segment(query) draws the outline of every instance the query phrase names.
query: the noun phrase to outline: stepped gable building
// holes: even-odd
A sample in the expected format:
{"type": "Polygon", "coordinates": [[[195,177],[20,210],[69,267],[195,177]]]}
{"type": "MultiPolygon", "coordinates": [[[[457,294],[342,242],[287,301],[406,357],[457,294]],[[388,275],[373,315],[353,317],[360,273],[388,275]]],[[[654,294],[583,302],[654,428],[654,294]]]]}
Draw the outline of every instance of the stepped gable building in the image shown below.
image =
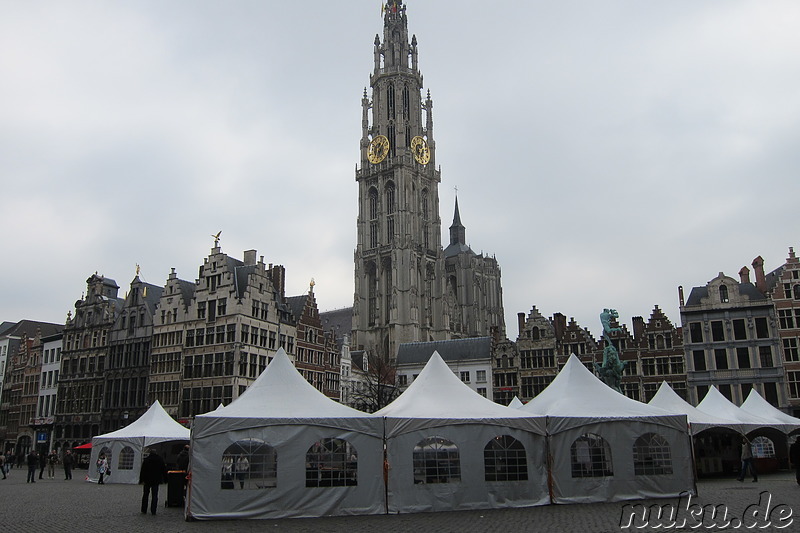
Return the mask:
{"type": "Polygon", "coordinates": [[[18,322],[13,322],[7,321],[0,324],[0,406],[3,402],[2,397],[2,386],[5,379],[6,369],[8,358],[16,354],[19,349],[22,337],[33,338],[39,333],[43,337],[47,337],[62,332],[65,327],[61,324],[57,324],[28,320],[22,320],[18,322]]]}
{"type": "MultiPolygon", "coordinates": [[[[760,256],[754,260],[752,265],[756,274],[756,285],[763,284],[765,292],[770,295],[774,304],[778,321],[778,334],[780,338],[785,372],[785,381],[788,398],[787,412],[793,416],[800,417],[800,262],[791,246],[786,261],[783,265],[762,277],[763,269],[763,260],[760,256]]],[[[743,267],[741,274],[748,275],[747,268],[743,267]]]]}
{"type": "Polygon", "coordinates": [[[686,367],[681,328],[675,327],[659,307],[655,306],[647,322],[641,316],[633,317],[634,340],[638,354],[638,368],[637,372],[640,376],[643,396],[639,399],[644,402],[649,402],[656,393],[663,381],[667,381],[673,390],[686,401],[687,397],[686,367]]]}
{"type": "Polygon", "coordinates": [[[741,405],[752,387],[775,407],[786,408],[787,404],[780,339],[773,301],[759,287],[766,289],[762,261],[756,263],[756,285],[750,282],[749,271],[745,268],[740,271],[740,282],[721,272],[704,286],[693,288],[684,302],[683,289],[679,288],[681,320],[684,337],[683,341],[686,360],[689,401],[695,405],[703,399],[710,386],[715,385],[724,396],[737,405],[741,405]]]}
{"type": "Polygon", "coordinates": [[[3,384],[3,408],[0,417],[0,427],[4,437],[3,449],[7,452],[12,451],[17,454],[22,453],[27,455],[35,445],[35,438],[30,426],[32,419],[35,415],[36,401],[38,394],[38,377],[41,367],[41,341],[39,336],[29,337],[23,332],[14,354],[7,359],[6,378],[3,384]]]}
{"type": "Polygon", "coordinates": [[[109,333],[109,354],[106,362],[100,432],[105,433],[114,431],[137,419],[149,409],[148,388],[151,349],[156,309],[163,291],[162,287],[143,282],[140,278],[137,266],[137,274],[133,280],[114,324],[109,333]]]}
{"type": "Polygon", "coordinates": [[[159,401],[164,409],[174,417],[178,418],[181,402],[181,382],[183,369],[184,325],[189,319],[188,315],[190,306],[193,300],[196,287],[194,282],[179,279],[174,268],[172,268],[160,297],[154,319],[150,364],[148,405],[152,405],[155,401],[159,401]]]}
{"type": "Polygon", "coordinates": [[[360,142],[360,165],[355,172],[360,196],[355,257],[355,282],[351,348],[355,351],[365,350],[384,358],[394,358],[401,343],[490,335],[495,329],[504,336],[502,293],[499,268],[495,259],[473,253],[466,244],[457,205],[448,250],[442,249],[438,186],[442,177],[436,165],[436,143],[434,135],[433,102],[429,93],[422,98],[423,79],[419,69],[416,37],[409,38],[405,3],[399,2],[384,10],[383,38],[377,34],[374,43],[374,66],[370,81],[371,95],[365,89],[362,101],[362,134],[360,142]]]}
{"type": "Polygon", "coordinates": [[[117,317],[126,303],[118,297],[119,287],[114,280],[95,273],[87,279],[86,296],[75,302],[75,315],[69,313],[64,330],[61,372],[59,376],[54,433],[54,447],[61,449],[85,444],[94,436],[101,433],[102,400],[105,389],[106,370],[109,351],[110,332],[114,328],[117,317]]]}

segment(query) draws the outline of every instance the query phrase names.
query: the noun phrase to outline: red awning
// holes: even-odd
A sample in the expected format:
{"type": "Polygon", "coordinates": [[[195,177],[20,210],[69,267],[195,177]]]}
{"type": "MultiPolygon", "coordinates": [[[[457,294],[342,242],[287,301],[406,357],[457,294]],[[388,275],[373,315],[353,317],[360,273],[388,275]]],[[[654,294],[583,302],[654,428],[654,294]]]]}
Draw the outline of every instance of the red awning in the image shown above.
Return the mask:
{"type": "Polygon", "coordinates": [[[76,450],[87,450],[92,448],[92,443],[90,442],[83,445],[77,446],[72,449],[76,450]]]}

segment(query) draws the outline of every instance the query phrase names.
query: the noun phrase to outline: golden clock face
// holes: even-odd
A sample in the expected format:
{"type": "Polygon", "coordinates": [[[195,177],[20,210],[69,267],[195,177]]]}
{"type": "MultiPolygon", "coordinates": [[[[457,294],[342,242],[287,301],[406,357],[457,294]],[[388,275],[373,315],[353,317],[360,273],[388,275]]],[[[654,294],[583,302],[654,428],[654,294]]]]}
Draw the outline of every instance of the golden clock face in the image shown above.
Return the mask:
{"type": "Polygon", "coordinates": [[[414,136],[411,141],[411,150],[417,162],[425,166],[430,160],[430,150],[425,139],[420,136],[414,136]]]}
{"type": "Polygon", "coordinates": [[[370,162],[374,164],[377,164],[384,160],[389,151],[389,142],[387,137],[383,135],[377,135],[371,142],[369,146],[367,155],[370,162]]]}

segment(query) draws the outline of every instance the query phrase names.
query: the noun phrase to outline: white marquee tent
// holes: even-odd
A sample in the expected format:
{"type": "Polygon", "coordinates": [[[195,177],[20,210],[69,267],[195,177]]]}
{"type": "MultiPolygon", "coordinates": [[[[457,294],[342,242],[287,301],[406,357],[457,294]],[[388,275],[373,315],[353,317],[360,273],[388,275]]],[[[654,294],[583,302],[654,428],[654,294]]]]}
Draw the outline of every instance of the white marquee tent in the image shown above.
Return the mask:
{"type": "Polygon", "coordinates": [[[385,509],[383,470],[383,431],[381,418],[352,409],[329,399],[306,381],[294,367],[284,351],[280,349],[263,373],[243,394],[229,405],[196,417],[192,431],[191,477],[186,512],[188,518],[203,519],[273,518],[383,513],[385,509]]]}
{"type": "Polygon", "coordinates": [[[751,389],[749,395],[742,404],[740,409],[750,414],[775,420],[777,427],[786,433],[790,433],[800,429],[800,419],[787,414],[776,408],[764,399],[755,389],[751,389]]]}
{"type": "Polygon", "coordinates": [[[665,380],[657,392],[648,404],[676,414],[685,414],[689,423],[690,428],[693,435],[705,430],[715,428],[721,428],[733,430],[741,433],[743,429],[741,422],[731,419],[727,419],[704,412],[694,407],[679,396],[665,380]]]}
{"type": "Polygon", "coordinates": [[[545,457],[544,418],[529,414],[494,403],[475,392],[457,378],[438,353],[434,352],[425,367],[404,392],[392,403],[374,414],[385,417],[388,465],[388,506],[390,513],[529,506],[549,503],[545,457]]]}
{"type": "Polygon", "coordinates": [[[92,439],[92,449],[88,477],[92,480],[98,479],[96,461],[101,453],[106,454],[112,473],[104,482],[138,484],[143,449],[172,441],[189,441],[190,431],[172,418],[163,408],[157,400],[141,417],[127,426],[113,432],[97,436],[92,439]]]}
{"type": "Polygon", "coordinates": [[[702,401],[698,404],[697,409],[705,413],[736,421],[740,424],[740,432],[747,433],[754,431],[761,428],[773,428],[784,431],[777,420],[753,414],[738,407],[727,399],[713,384],[709,389],[702,401]]]}
{"type": "Polygon", "coordinates": [[[577,503],[677,496],[686,491],[696,493],[691,458],[691,444],[685,415],[677,415],[631,399],[613,390],[598,379],[573,355],[547,388],[522,407],[520,411],[547,416],[547,429],[552,481],[553,503],[577,503]]]}

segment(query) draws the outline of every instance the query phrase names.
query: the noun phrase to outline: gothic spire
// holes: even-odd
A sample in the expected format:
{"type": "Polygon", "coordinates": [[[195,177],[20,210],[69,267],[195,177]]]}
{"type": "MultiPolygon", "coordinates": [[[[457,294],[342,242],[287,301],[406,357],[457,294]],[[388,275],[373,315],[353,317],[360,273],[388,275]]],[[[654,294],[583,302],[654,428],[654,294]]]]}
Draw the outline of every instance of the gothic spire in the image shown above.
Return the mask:
{"type": "Polygon", "coordinates": [[[461,222],[457,196],[455,197],[455,206],[453,223],[450,227],[450,244],[466,244],[465,232],[465,228],[461,222]]]}

